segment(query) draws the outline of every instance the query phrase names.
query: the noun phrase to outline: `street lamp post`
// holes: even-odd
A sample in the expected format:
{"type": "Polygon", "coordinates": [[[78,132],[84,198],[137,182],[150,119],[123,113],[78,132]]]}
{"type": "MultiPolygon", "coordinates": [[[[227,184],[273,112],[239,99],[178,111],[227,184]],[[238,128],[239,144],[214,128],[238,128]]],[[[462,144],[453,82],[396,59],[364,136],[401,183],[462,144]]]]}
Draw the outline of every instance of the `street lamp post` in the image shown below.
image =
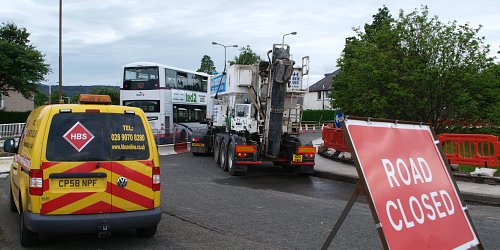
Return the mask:
{"type": "Polygon", "coordinates": [[[298,33],[296,32],[292,32],[290,33],[284,34],[282,38],[282,44],[284,44],[284,40],[285,36],[290,35],[295,35],[298,33]]]}
{"type": "Polygon", "coordinates": [[[62,0],[60,0],[59,3],[59,103],[61,103],[63,101],[62,96],[62,0]]]}
{"type": "Polygon", "coordinates": [[[227,57],[226,49],[229,47],[233,47],[237,48],[239,46],[237,45],[224,45],[216,42],[212,42],[212,45],[219,45],[224,47],[224,72],[226,71],[227,61],[226,55],[227,57]]]}

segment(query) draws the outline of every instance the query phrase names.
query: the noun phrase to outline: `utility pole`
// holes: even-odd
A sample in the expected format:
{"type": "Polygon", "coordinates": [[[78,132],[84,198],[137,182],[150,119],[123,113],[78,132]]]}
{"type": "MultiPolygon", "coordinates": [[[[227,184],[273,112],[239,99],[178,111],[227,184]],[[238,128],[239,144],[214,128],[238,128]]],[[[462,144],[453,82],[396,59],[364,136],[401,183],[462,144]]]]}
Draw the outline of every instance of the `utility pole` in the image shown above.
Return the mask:
{"type": "Polygon", "coordinates": [[[216,42],[212,42],[212,45],[219,45],[224,47],[224,61],[225,65],[224,66],[224,71],[222,72],[226,72],[227,63],[227,59],[226,55],[227,57],[226,49],[229,47],[233,47],[237,48],[239,46],[237,45],[224,45],[216,42]]]}
{"type": "Polygon", "coordinates": [[[59,103],[63,103],[64,102],[62,98],[62,0],[59,0],[59,103]]]}

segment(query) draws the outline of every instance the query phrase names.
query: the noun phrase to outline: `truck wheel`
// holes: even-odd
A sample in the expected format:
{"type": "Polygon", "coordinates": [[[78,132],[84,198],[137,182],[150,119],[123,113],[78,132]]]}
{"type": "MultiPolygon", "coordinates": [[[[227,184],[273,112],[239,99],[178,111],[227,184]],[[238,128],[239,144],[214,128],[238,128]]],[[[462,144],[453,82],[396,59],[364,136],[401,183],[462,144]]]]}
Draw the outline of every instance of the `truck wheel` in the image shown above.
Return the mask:
{"type": "Polygon", "coordinates": [[[22,246],[28,247],[36,245],[38,241],[38,234],[32,231],[31,231],[26,227],[24,219],[23,212],[20,215],[20,242],[22,246]]]}
{"type": "Polygon", "coordinates": [[[291,164],[287,163],[286,163],[282,165],[282,169],[286,172],[291,172],[295,169],[294,168],[291,164]]]}
{"type": "Polygon", "coordinates": [[[225,141],[223,141],[221,142],[220,151],[220,166],[222,170],[227,171],[228,171],[227,162],[227,146],[225,141]]]}
{"type": "Polygon", "coordinates": [[[282,166],[285,164],[282,162],[274,161],[272,162],[274,166],[282,166]]]}
{"type": "Polygon", "coordinates": [[[148,228],[136,229],[137,234],[141,237],[153,237],[155,234],[157,230],[157,225],[148,228]]]}
{"type": "Polygon", "coordinates": [[[233,176],[237,176],[241,175],[241,172],[235,171],[233,166],[234,162],[235,150],[235,146],[234,142],[231,142],[231,143],[228,150],[227,162],[227,166],[229,174],[229,175],[233,176]]]}
{"type": "Polygon", "coordinates": [[[215,162],[219,167],[220,163],[220,143],[217,139],[216,137],[213,148],[214,154],[214,160],[215,162]]]}
{"type": "Polygon", "coordinates": [[[12,188],[10,187],[9,186],[10,194],[10,210],[13,212],[17,212],[17,209],[13,196],[12,188]]]}
{"type": "Polygon", "coordinates": [[[187,139],[186,132],[185,130],[181,130],[181,131],[178,143],[182,143],[186,142],[187,139]]]}

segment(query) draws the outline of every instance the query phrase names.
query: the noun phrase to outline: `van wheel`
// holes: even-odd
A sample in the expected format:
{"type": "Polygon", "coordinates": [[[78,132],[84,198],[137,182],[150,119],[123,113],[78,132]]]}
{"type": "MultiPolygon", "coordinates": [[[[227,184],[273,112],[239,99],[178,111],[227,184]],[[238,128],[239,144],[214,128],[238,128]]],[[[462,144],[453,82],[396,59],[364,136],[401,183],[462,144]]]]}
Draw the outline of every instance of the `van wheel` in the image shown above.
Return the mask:
{"type": "Polygon", "coordinates": [[[10,210],[13,212],[17,212],[17,209],[13,196],[12,188],[10,187],[9,186],[10,194],[10,210]]]}
{"type": "Polygon", "coordinates": [[[137,234],[141,237],[153,237],[155,234],[157,230],[157,225],[148,228],[136,229],[137,234]]]}
{"type": "Polygon", "coordinates": [[[36,245],[38,241],[38,234],[28,229],[25,224],[23,213],[21,213],[20,216],[20,241],[21,245],[27,247],[36,245]]]}

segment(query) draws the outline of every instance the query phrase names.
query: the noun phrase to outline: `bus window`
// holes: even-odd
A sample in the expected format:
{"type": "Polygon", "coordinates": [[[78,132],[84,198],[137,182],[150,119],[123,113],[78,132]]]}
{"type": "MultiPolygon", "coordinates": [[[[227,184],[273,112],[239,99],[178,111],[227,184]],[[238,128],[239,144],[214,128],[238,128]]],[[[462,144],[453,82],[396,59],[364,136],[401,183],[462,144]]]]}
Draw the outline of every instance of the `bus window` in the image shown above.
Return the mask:
{"type": "Polygon", "coordinates": [[[160,101],[158,100],[126,100],[128,101],[123,101],[123,106],[128,106],[141,108],[145,113],[159,113],[160,111],[160,101]]]}
{"type": "Polygon", "coordinates": [[[202,91],[202,77],[198,75],[194,75],[194,74],[192,75],[193,79],[193,90],[196,91],[202,91]]]}
{"type": "Polygon", "coordinates": [[[174,122],[189,122],[188,109],[184,107],[178,107],[182,105],[174,105],[174,122]]]}
{"type": "Polygon", "coordinates": [[[173,121],[174,123],[185,122],[201,122],[205,121],[206,113],[206,106],[192,105],[174,105],[174,114],[173,121]]]}
{"type": "Polygon", "coordinates": [[[124,71],[124,76],[123,89],[128,90],[140,90],[159,89],[159,78],[158,67],[127,67],[124,71]]]}
{"type": "Polygon", "coordinates": [[[191,73],[188,73],[188,83],[185,89],[190,90],[194,90],[194,87],[195,75],[191,73]]]}
{"type": "Polygon", "coordinates": [[[171,69],[165,69],[165,75],[166,87],[169,88],[176,88],[176,71],[171,69]]]}
{"type": "Polygon", "coordinates": [[[203,110],[199,108],[194,108],[193,116],[193,120],[200,122],[204,120],[204,115],[205,117],[203,110]]]}
{"type": "Polygon", "coordinates": [[[181,72],[177,72],[177,88],[180,89],[186,89],[187,83],[187,73],[181,72]]]}
{"type": "Polygon", "coordinates": [[[208,78],[209,77],[202,76],[201,81],[201,91],[206,92],[207,92],[208,78]]]}

